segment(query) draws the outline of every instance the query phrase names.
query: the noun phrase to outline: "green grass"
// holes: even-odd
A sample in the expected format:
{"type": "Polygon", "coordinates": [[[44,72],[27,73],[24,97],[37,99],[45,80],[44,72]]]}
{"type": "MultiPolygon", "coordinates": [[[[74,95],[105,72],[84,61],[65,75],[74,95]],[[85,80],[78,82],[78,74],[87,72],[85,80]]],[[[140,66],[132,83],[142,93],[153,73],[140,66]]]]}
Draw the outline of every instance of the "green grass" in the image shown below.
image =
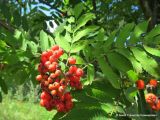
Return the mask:
{"type": "Polygon", "coordinates": [[[6,96],[5,98],[4,98],[2,103],[0,103],[0,120],[52,120],[52,119],[56,112],[55,110],[50,112],[47,111],[42,107],[38,104],[36,104],[28,102],[23,102],[15,100],[8,99],[6,96]]]}

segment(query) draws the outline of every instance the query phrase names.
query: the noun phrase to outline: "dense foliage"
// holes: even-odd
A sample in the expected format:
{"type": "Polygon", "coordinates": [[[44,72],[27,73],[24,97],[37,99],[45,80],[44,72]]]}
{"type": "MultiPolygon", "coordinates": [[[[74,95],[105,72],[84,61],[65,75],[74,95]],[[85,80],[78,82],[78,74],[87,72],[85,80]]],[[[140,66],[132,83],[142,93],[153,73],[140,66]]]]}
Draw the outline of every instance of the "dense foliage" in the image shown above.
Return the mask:
{"type": "MultiPolygon", "coordinates": [[[[42,0],[29,2],[20,0],[16,1],[10,1],[10,3],[6,1],[0,1],[0,26],[0,55],[0,99],[2,102],[2,93],[7,94],[9,90],[31,81],[34,85],[38,84],[38,81],[42,81],[42,76],[38,76],[37,81],[35,79],[38,73],[37,71],[39,62],[44,62],[43,66],[48,66],[49,76],[51,76],[51,72],[55,71],[56,67],[52,65],[49,69],[48,63],[42,58],[44,51],[48,51],[52,46],[57,45],[65,51],[64,53],[60,54],[60,61],[55,61],[60,64],[62,70],[68,70],[68,62],[71,64],[75,64],[82,69],[83,67],[84,75],[81,79],[83,89],[79,91],[70,90],[73,98],[70,103],[74,102],[67,111],[60,109],[53,117],[54,120],[58,119],[67,120],[82,120],[82,115],[84,120],[122,119],[126,120],[135,119],[145,120],[158,119],[160,106],[159,105],[159,73],[160,69],[159,65],[160,57],[159,41],[160,25],[156,25],[152,30],[148,31],[148,28],[150,20],[146,20],[145,21],[140,9],[137,9],[137,13],[133,10],[125,12],[126,16],[117,8],[114,9],[110,14],[106,14],[103,16],[104,12],[109,11],[114,5],[124,7],[125,11],[130,6],[134,5],[139,7],[137,2],[112,1],[108,2],[97,0],[98,5],[95,10],[94,2],[89,0],[76,2],[67,0],[63,1],[50,1],[46,2],[42,0]],[[47,31],[43,25],[45,20],[50,20],[53,18],[50,15],[54,16],[55,21],[57,22],[58,26],[53,33],[47,31]],[[132,13],[138,16],[133,19],[131,13],[132,13]],[[47,17],[45,10],[50,12],[47,17]],[[46,7],[42,3],[50,6],[50,8],[46,7]],[[138,114],[147,116],[133,116],[138,114]],[[108,5],[111,6],[107,9],[104,7],[108,5]],[[106,15],[110,18],[106,20],[106,15]],[[121,17],[125,17],[122,21],[121,17]],[[55,4],[51,6],[52,2],[55,4]],[[65,111],[65,113],[60,112],[65,111]]],[[[51,95],[55,96],[55,89],[52,89],[51,95]]],[[[42,67],[39,71],[41,75],[46,73],[42,72],[42,67]]],[[[44,105],[41,100],[41,105],[46,107],[48,109],[45,104],[44,105]]],[[[70,79],[69,84],[73,87],[70,79]]],[[[45,93],[46,97],[49,93],[45,93]]],[[[59,77],[61,73],[58,72],[59,77]]]]}

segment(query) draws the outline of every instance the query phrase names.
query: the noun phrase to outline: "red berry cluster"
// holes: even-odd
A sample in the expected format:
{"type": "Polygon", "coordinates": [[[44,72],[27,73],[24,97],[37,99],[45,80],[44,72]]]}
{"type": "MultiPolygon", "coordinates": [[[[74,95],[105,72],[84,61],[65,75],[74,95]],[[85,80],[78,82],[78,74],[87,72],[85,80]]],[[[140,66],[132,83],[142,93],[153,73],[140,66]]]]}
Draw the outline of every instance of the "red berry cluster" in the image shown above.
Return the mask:
{"type": "MultiPolygon", "coordinates": [[[[141,90],[145,89],[145,84],[144,80],[137,80],[136,83],[137,89],[141,90]]],[[[156,88],[158,84],[157,80],[153,79],[151,79],[147,85],[147,87],[154,88],[156,88]]]]}
{"type": "Polygon", "coordinates": [[[75,65],[76,63],[76,59],[72,57],[69,57],[66,63],[66,69],[64,70],[62,70],[60,65],[59,63],[61,55],[63,55],[64,52],[62,48],[61,48],[57,45],[56,45],[51,48],[52,49],[46,51],[41,54],[41,61],[38,67],[39,75],[37,75],[36,80],[39,81],[40,84],[42,89],[40,105],[44,107],[49,111],[55,108],[56,108],[58,112],[66,112],[70,110],[73,106],[72,97],[69,91],[72,89],[82,89],[82,85],[80,81],[80,79],[83,75],[83,70],[75,65]],[[63,72],[66,71],[68,72],[63,72]]]}
{"type": "Polygon", "coordinates": [[[151,93],[149,93],[145,95],[145,97],[146,101],[153,110],[159,111],[160,109],[160,99],[158,99],[158,98],[155,94],[151,93]]]}
{"type": "MultiPolygon", "coordinates": [[[[155,94],[151,93],[147,93],[145,96],[146,101],[152,109],[153,110],[159,111],[160,109],[160,100],[155,94]]],[[[138,80],[136,83],[136,85],[138,90],[142,90],[146,88],[148,88],[152,90],[157,88],[158,87],[158,83],[157,80],[153,79],[151,79],[146,86],[145,83],[143,80],[138,80]]]]}

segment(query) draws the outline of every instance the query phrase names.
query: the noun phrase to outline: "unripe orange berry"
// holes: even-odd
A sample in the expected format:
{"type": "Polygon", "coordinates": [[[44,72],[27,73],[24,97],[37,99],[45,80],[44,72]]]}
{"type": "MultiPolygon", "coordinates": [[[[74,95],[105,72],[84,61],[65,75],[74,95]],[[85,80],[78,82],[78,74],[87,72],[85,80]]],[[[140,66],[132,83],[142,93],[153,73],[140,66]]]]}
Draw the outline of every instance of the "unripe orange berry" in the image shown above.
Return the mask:
{"type": "Polygon", "coordinates": [[[42,79],[42,75],[37,75],[36,78],[37,81],[41,81],[42,79]]]}
{"type": "Polygon", "coordinates": [[[150,85],[154,87],[158,87],[156,86],[158,85],[157,80],[153,79],[152,78],[149,82],[150,85]]]}
{"type": "Polygon", "coordinates": [[[61,72],[60,70],[56,70],[55,73],[55,74],[57,77],[60,76],[61,72]]]}
{"type": "Polygon", "coordinates": [[[56,90],[52,90],[51,93],[54,97],[55,96],[57,95],[57,91],[56,90]]]}
{"type": "Polygon", "coordinates": [[[58,89],[59,92],[62,93],[65,91],[65,86],[60,86],[58,89]]]}

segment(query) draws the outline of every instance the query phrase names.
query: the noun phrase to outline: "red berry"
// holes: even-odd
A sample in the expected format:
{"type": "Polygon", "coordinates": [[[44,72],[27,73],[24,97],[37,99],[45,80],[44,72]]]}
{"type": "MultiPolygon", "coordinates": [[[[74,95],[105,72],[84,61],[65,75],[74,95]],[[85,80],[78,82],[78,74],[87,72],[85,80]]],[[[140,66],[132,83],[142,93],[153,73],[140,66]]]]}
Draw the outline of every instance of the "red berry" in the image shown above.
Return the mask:
{"type": "Polygon", "coordinates": [[[68,60],[69,64],[75,64],[76,63],[76,59],[72,57],[69,57],[68,60]]]}
{"type": "Polygon", "coordinates": [[[76,71],[76,76],[83,76],[83,70],[80,68],[79,67],[76,71]]]}
{"type": "Polygon", "coordinates": [[[55,82],[53,83],[54,89],[58,89],[60,86],[61,85],[57,82],[55,82]]]}
{"type": "Polygon", "coordinates": [[[82,88],[82,84],[80,82],[76,88],[77,90],[81,90],[82,88]]]}
{"type": "Polygon", "coordinates": [[[51,73],[50,76],[52,79],[56,78],[56,77],[55,73],[51,73]]]}
{"type": "Polygon", "coordinates": [[[60,76],[61,72],[60,70],[56,70],[55,73],[55,74],[57,77],[60,76]]]}
{"type": "Polygon", "coordinates": [[[48,89],[50,90],[54,90],[55,86],[54,88],[53,84],[49,84],[48,89]]]}
{"type": "Polygon", "coordinates": [[[57,52],[57,53],[60,58],[61,54],[62,56],[64,52],[63,49],[60,48],[57,52]]]}
{"type": "Polygon", "coordinates": [[[158,85],[157,80],[153,79],[152,78],[149,82],[150,85],[154,87],[157,87],[157,83],[158,85]]]}
{"type": "Polygon", "coordinates": [[[141,90],[145,88],[145,84],[143,80],[139,80],[136,82],[137,88],[137,89],[141,90]]]}
{"type": "Polygon", "coordinates": [[[67,101],[65,105],[65,106],[68,112],[73,106],[73,102],[71,101],[67,101]]]}
{"type": "Polygon", "coordinates": [[[46,99],[41,99],[40,101],[40,105],[44,107],[45,106],[49,103],[48,102],[46,99]]]}
{"type": "Polygon", "coordinates": [[[152,109],[153,110],[158,111],[156,104],[152,104],[154,105],[150,105],[150,106],[152,109]]]}
{"type": "Polygon", "coordinates": [[[51,64],[51,62],[50,61],[46,61],[45,63],[45,67],[48,68],[51,64]]]}
{"type": "Polygon", "coordinates": [[[50,99],[52,97],[49,95],[50,94],[45,91],[44,90],[41,94],[40,98],[43,99],[50,99]]]}
{"type": "Polygon", "coordinates": [[[77,67],[75,66],[70,66],[68,73],[71,74],[75,73],[77,69],[77,67]]]}
{"type": "Polygon", "coordinates": [[[43,52],[42,52],[41,56],[43,57],[47,57],[48,53],[49,52],[45,51],[43,52]]]}
{"type": "Polygon", "coordinates": [[[156,105],[157,110],[160,110],[160,101],[159,99],[156,105]]]}
{"type": "Polygon", "coordinates": [[[149,93],[145,95],[146,102],[152,105],[153,103],[154,105],[157,99],[157,96],[152,93],[149,93]]]}
{"type": "Polygon", "coordinates": [[[36,78],[37,81],[41,81],[42,79],[42,75],[37,75],[36,78]]]}
{"type": "Polygon", "coordinates": [[[56,52],[58,51],[55,51],[52,56],[56,61],[59,57],[58,53],[56,52]]]}
{"type": "Polygon", "coordinates": [[[65,111],[65,107],[63,103],[59,103],[55,106],[57,107],[57,111],[60,112],[64,112],[65,111]]]}
{"type": "Polygon", "coordinates": [[[53,109],[50,105],[49,107],[46,107],[47,112],[48,111],[51,111],[53,109]]]}
{"type": "Polygon", "coordinates": [[[48,57],[49,59],[50,55],[51,57],[53,53],[52,50],[48,50],[47,58],[48,57]]]}
{"type": "Polygon", "coordinates": [[[48,81],[44,81],[44,86],[48,86],[49,84],[49,82],[48,81]]]}
{"type": "Polygon", "coordinates": [[[53,81],[51,77],[48,77],[48,81],[50,83],[48,84],[53,83],[53,81]]]}
{"type": "Polygon", "coordinates": [[[52,72],[56,70],[56,65],[54,64],[50,64],[48,68],[48,70],[52,72]]]}
{"type": "Polygon", "coordinates": [[[72,97],[68,91],[66,94],[65,92],[64,99],[66,99],[64,100],[71,101],[72,97]]]}
{"type": "Polygon", "coordinates": [[[67,83],[66,78],[65,80],[64,78],[60,80],[60,85],[66,85],[67,83]]]}
{"type": "Polygon", "coordinates": [[[47,60],[47,58],[42,56],[41,58],[41,62],[44,64],[47,60]]]}
{"type": "Polygon", "coordinates": [[[54,45],[51,49],[54,51],[59,49],[59,46],[58,45],[54,45]]]}
{"type": "Polygon", "coordinates": [[[55,56],[51,56],[50,55],[49,60],[51,63],[57,60],[53,57],[55,56]]]}

